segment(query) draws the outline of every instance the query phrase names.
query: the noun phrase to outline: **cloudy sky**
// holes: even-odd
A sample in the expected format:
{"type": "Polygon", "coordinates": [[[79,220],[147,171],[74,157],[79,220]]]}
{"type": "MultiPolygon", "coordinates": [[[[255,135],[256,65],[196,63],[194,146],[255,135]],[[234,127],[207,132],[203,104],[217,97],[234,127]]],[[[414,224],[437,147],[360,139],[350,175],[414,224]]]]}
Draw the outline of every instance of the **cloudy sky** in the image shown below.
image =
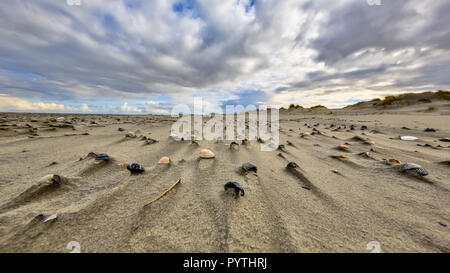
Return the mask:
{"type": "Polygon", "coordinates": [[[308,106],[320,104],[330,107],[339,107],[359,101],[409,91],[448,89],[450,85],[450,0],[379,0],[381,5],[376,5],[377,0],[316,0],[312,1],[288,0],[102,0],[78,0],[0,0],[0,111],[115,113],[169,113],[173,106],[182,103],[191,104],[194,97],[202,97],[205,104],[223,106],[229,104],[266,104],[284,107],[292,103],[308,106]]]}

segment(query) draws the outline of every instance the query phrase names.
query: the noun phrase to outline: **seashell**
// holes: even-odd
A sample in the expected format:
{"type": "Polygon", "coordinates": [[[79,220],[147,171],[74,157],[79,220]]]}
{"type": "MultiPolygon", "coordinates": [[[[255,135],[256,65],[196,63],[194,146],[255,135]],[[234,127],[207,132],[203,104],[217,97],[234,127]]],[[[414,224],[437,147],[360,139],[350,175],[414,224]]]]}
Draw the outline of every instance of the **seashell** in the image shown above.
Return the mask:
{"type": "Polygon", "coordinates": [[[136,137],[136,134],[132,132],[130,132],[126,134],[125,137],[134,138],[136,137]]]}
{"type": "Polygon", "coordinates": [[[57,214],[52,214],[54,215],[51,215],[43,220],[43,223],[50,221],[51,221],[57,218],[57,214]]]}
{"type": "Polygon", "coordinates": [[[224,186],[224,188],[225,190],[230,189],[234,189],[237,197],[238,196],[240,191],[240,195],[243,196],[245,195],[245,192],[243,188],[239,183],[235,182],[227,182],[224,186]]]}
{"type": "Polygon", "coordinates": [[[230,143],[230,149],[235,149],[239,148],[239,144],[236,142],[234,141],[230,143]]]}
{"type": "Polygon", "coordinates": [[[118,164],[118,166],[125,167],[126,167],[130,164],[124,163],[120,163],[122,164],[118,164]]]}
{"type": "Polygon", "coordinates": [[[418,138],[414,136],[400,136],[400,139],[403,140],[411,141],[413,140],[417,140],[418,138]]]}
{"type": "Polygon", "coordinates": [[[392,164],[395,164],[393,163],[397,164],[401,164],[401,162],[399,160],[395,159],[389,159],[388,162],[392,164]]]}
{"type": "Polygon", "coordinates": [[[439,162],[439,164],[450,166],[450,160],[447,160],[439,162]]]}
{"type": "Polygon", "coordinates": [[[65,120],[65,118],[63,117],[60,117],[56,118],[56,121],[59,122],[64,122],[65,120]]]}
{"type": "Polygon", "coordinates": [[[346,145],[342,145],[338,146],[339,151],[340,150],[347,151],[349,150],[349,147],[346,145]]]}
{"type": "Polygon", "coordinates": [[[419,176],[424,176],[428,175],[428,172],[421,166],[417,164],[413,163],[405,163],[401,165],[401,172],[409,171],[410,170],[415,170],[419,176]]]}
{"type": "Polygon", "coordinates": [[[256,173],[257,171],[257,167],[253,164],[249,162],[246,163],[245,162],[242,166],[242,168],[245,172],[249,172],[252,171],[256,173]]]}
{"type": "Polygon", "coordinates": [[[204,159],[210,159],[215,157],[215,155],[211,150],[207,149],[202,149],[200,152],[200,157],[204,159]]]}
{"type": "Polygon", "coordinates": [[[149,136],[146,140],[146,144],[153,144],[159,141],[150,137],[149,136]]]}
{"type": "Polygon", "coordinates": [[[362,137],[357,135],[357,136],[352,137],[350,140],[363,142],[367,140],[366,139],[362,137]]]}
{"type": "Polygon", "coordinates": [[[331,157],[338,159],[349,159],[350,157],[346,155],[332,155],[331,157]]]}
{"type": "Polygon", "coordinates": [[[108,155],[104,153],[102,153],[98,155],[95,157],[95,160],[102,161],[108,161],[110,159],[108,155]]]}
{"type": "Polygon", "coordinates": [[[362,152],[357,155],[365,157],[370,158],[370,152],[362,152]]]}
{"type": "Polygon", "coordinates": [[[51,184],[51,182],[55,179],[57,175],[53,174],[49,174],[47,175],[46,175],[39,179],[37,183],[39,185],[46,183],[51,184]]]}
{"type": "Polygon", "coordinates": [[[305,132],[300,135],[305,136],[309,136],[312,134],[308,132],[305,132]]]}
{"type": "Polygon", "coordinates": [[[281,144],[278,146],[278,150],[284,151],[285,149],[285,145],[281,144]]]}
{"type": "Polygon", "coordinates": [[[127,166],[127,168],[130,172],[135,173],[141,173],[145,171],[145,170],[140,164],[136,163],[132,163],[132,164],[127,166]]]}
{"type": "Polygon", "coordinates": [[[163,156],[165,157],[163,157],[159,160],[158,164],[170,164],[170,160],[169,157],[163,156]]]}

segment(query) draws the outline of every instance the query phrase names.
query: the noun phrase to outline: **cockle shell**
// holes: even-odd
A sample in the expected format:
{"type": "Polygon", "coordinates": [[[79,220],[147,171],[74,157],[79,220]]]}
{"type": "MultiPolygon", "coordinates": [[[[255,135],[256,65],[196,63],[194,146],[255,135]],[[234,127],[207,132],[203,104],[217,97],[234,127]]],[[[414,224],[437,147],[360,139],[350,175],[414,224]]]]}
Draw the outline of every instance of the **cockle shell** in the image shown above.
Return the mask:
{"type": "Polygon", "coordinates": [[[206,159],[214,158],[215,156],[215,155],[211,150],[207,149],[202,149],[200,152],[200,157],[206,159]]]}
{"type": "Polygon", "coordinates": [[[341,145],[337,147],[339,148],[337,149],[341,150],[346,151],[350,148],[346,145],[341,145]]]}
{"type": "Polygon", "coordinates": [[[332,155],[331,157],[339,159],[349,159],[350,157],[346,155],[332,155]]]}
{"type": "Polygon", "coordinates": [[[170,164],[170,160],[169,157],[163,156],[165,157],[163,157],[159,160],[158,164],[170,164]]]}

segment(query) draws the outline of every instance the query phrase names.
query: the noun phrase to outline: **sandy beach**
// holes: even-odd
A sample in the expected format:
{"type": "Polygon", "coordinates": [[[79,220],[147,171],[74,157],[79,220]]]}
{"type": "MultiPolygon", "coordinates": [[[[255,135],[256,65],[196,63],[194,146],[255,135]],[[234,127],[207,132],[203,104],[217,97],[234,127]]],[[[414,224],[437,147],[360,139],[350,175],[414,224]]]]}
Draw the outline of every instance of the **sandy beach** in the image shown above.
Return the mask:
{"type": "Polygon", "coordinates": [[[419,103],[415,97],[412,103],[376,107],[365,103],[337,110],[292,108],[280,110],[280,149],[269,152],[260,151],[260,143],[253,140],[230,147],[231,141],[177,141],[170,137],[170,128],[177,118],[168,116],[146,115],[105,115],[0,113],[0,252],[69,252],[67,246],[70,241],[78,242],[82,252],[369,252],[368,242],[378,241],[382,252],[450,252],[450,152],[450,105],[448,100],[435,100],[431,103],[419,103]],[[400,170],[403,163],[416,163],[427,170],[427,177],[400,170]],[[224,183],[236,180],[245,190],[245,195],[237,197],[234,191],[224,190],[224,183]],[[141,164],[146,171],[135,175],[119,164],[130,164],[134,162],[141,164]],[[210,149],[215,155],[215,159],[199,159],[201,149],[210,149]],[[244,173],[240,166],[249,161],[258,168],[244,173]],[[180,183],[157,201],[150,203],[179,179],[180,183]],[[108,161],[95,160],[95,156],[104,152],[110,157],[108,161]],[[168,156],[171,164],[157,164],[162,156],[168,156]],[[401,140],[399,136],[415,136],[416,140],[401,140]]]}

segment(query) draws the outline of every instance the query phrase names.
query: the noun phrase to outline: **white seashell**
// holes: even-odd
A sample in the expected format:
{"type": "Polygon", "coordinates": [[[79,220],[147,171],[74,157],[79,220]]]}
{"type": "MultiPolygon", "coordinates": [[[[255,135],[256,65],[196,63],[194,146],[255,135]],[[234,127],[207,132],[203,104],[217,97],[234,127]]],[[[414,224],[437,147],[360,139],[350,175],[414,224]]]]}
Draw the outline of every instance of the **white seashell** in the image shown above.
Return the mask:
{"type": "Polygon", "coordinates": [[[400,139],[403,140],[411,141],[413,140],[417,140],[418,138],[414,136],[400,136],[400,139]]]}

